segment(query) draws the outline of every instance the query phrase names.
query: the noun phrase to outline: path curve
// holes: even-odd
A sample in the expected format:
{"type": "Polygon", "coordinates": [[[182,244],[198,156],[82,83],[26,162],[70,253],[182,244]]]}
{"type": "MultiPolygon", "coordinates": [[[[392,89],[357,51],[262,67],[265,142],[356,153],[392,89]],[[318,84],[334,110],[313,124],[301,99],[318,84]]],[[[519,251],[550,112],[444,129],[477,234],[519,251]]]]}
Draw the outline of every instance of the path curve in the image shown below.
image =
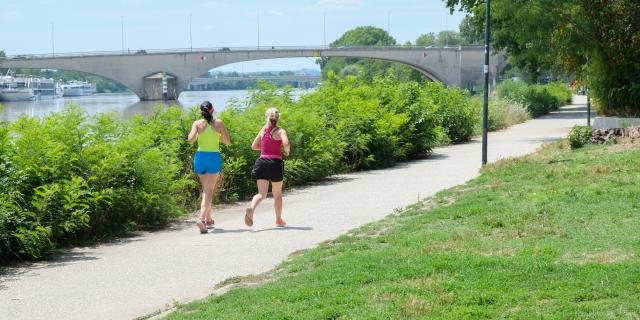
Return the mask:
{"type": "MultiPolygon", "coordinates": [[[[420,198],[431,196],[440,190],[460,184],[477,176],[481,158],[481,144],[478,139],[469,143],[437,148],[431,158],[401,164],[392,168],[336,176],[327,182],[291,191],[285,195],[285,209],[283,216],[291,227],[284,229],[275,229],[271,198],[256,211],[254,228],[250,229],[243,225],[242,209],[246,204],[214,209],[214,217],[219,227],[214,233],[200,235],[192,224],[177,224],[164,231],[148,233],[95,247],[66,250],[53,261],[43,262],[17,268],[3,268],[0,272],[0,319],[132,319],[171,306],[175,302],[184,302],[205,296],[213,290],[214,285],[230,277],[264,272],[274,267],[294,251],[313,247],[323,241],[335,238],[353,228],[382,218],[394,210],[416,202],[420,198]]],[[[543,143],[565,137],[569,129],[575,124],[586,124],[585,97],[577,96],[574,104],[551,114],[489,135],[489,161],[532,153],[543,143]]]]}

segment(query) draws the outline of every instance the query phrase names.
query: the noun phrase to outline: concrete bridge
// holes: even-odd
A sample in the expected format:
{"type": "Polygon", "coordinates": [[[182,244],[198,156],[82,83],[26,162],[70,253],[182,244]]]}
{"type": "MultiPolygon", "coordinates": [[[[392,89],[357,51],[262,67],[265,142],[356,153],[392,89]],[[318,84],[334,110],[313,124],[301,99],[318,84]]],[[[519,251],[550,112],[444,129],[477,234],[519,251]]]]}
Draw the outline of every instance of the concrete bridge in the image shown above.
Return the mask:
{"type": "MultiPolygon", "coordinates": [[[[193,78],[197,78],[215,68],[229,64],[247,61],[284,58],[303,57],[317,58],[326,57],[366,58],[383,60],[404,64],[421,72],[434,81],[442,82],[449,86],[468,87],[474,85],[480,87],[483,77],[484,47],[428,48],[406,47],[345,47],[339,48],[285,47],[231,48],[219,48],[175,50],[141,50],[134,52],[99,52],[47,55],[30,55],[10,56],[0,61],[0,68],[39,68],[81,71],[102,76],[123,84],[143,100],[151,100],[162,99],[163,86],[168,82],[170,87],[163,98],[175,99],[186,88],[193,78]]],[[[504,55],[491,55],[489,70],[491,79],[495,79],[504,64],[504,55]]]]}

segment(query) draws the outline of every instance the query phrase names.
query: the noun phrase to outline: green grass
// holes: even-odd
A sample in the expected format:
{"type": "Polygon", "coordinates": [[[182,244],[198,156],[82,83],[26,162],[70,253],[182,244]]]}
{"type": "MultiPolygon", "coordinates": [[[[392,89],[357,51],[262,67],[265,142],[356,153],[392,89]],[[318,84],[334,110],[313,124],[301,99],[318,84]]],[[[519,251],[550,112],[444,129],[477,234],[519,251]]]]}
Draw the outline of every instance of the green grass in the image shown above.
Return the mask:
{"type": "Polygon", "coordinates": [[[591,146],[571,152],[565,142],[547,146],[537,154],[488,166],[480,177],[464,185],[444,191],[429,199],[310,250],[296,254],[272,271],[263,275],[232,279],[222,284],[233,287],[230,292],[178,307],[167,319],[471,319],[494,318],[525,319],[639,319],[640,312],[640,144],[591,146]]]}

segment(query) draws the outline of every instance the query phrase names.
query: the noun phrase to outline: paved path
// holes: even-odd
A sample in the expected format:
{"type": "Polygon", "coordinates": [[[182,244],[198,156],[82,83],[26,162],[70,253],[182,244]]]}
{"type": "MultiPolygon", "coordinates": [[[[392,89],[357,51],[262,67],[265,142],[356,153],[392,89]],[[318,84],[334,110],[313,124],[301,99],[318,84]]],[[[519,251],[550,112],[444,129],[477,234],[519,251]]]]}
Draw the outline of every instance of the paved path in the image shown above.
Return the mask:
{"type": "MultiPolygon", "coordinates": [[[[215,284],[230,277],[264,272],[272,268],[296,250],[313,247],[323,241],[334,238],[360,225],[380,219],[395,209],[409,205],[440,190],[457,185],[477,176],[481,158],[481,143],[476,140],[471,143],[438,148],[429,159],[400,164],[394,168],[338,176],[325,183],[299,189],[286,193],[284,217],[291,226],[285,229],[273,229],[274,221],[271,198],[257,210],[253,229],[243,226],[242,209],[246,204],[217,209],[214,213],[218,228],[214,233],[200,235],[192,223],[175,225],[167,230],[150,233],[91,248],[82,248],[65,251],[55,260],[18,268],[5,268],[0,271],[0,319],[129,319],[148,314],[171,305],[176,301],[183,302],[207,295],[215,284]]],[[[587,123],[584,105],[573,105],[547,116],[489,135],[489,161],[534,152],[542,143],[565,137],[571,125],[587,123]]],[[[584,102],[583,97],[576,97],[576,102],[584,102]]]]}

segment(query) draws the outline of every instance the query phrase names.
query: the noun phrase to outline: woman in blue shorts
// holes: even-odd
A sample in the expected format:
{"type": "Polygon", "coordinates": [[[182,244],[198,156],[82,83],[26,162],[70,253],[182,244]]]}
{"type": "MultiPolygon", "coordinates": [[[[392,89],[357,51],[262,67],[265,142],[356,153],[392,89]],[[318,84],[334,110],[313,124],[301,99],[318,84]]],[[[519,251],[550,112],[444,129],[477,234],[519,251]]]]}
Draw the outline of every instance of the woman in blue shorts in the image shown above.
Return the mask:
{"type": "Polygon", "coordinates": [[[194,121],[191,131],[188,136],[188,143],[194,143],[197,139],[198,145],[198,149],[194,157],[194,162],[193,171],[198,175],[202,189],[202,199],[199,217],[197,220],[197,225],[201,233],[207,233],[207,229],[213,229],[215,223],[211,217],[213,195],[219,174],[222,169],[222,160],[219,143],[230,144],[230,139],[226,129],[222,120],[213,118],[214,109],[212,105],[209,101],[205,101],[200,105],[201,113],[204,119],[194,121]]]}

